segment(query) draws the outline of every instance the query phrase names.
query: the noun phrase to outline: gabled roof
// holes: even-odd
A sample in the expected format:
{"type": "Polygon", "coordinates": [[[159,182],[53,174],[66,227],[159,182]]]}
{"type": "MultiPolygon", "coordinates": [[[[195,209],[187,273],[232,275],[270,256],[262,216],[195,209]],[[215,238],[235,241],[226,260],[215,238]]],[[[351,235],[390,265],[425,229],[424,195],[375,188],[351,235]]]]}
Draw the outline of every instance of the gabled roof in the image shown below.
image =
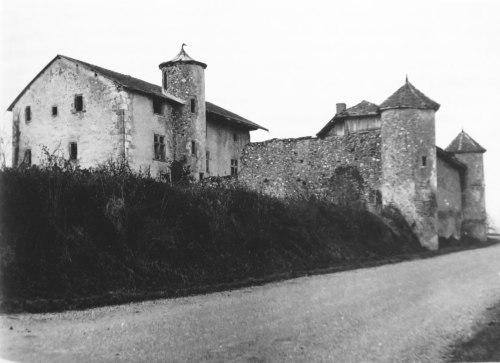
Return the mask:
{"type": "Polygon", "coordinates": [[[116,72],[94,65],[75,59],[61,55],[59,56],[82,66],[118,83],[125,88],[160,97],[169,99],[180,104],[185,104],[186,101],[172,95],[162,93],[162,88],[158,86],[127,75],[116,72]]]}
{"type": "Polygon", "coordinates": [[[338,113],[339,116],[343,115],[350,116],[375,115],[379,113],[379,108],[376,104],[363,100],[363,101],[356,105],[345,110],[339,114],[338,113]]]}
{"type": "Polygon", "coordinates": [[[354,117],[375,115],[379,115],[379,108],[376,104],[363,100],[358,104],[343,111],[335,115],[316,135],[319,137],[322,137],[330,131],[332,127],[333,127],[337,120],[346,118],[347,117],[354,117]]]}
{"type": "Polygon", "coordinates": [[[184,50],[184,48],[185,44],[183,44],[181,48],[181,50],[178,55],[177,55],[171,60],[170,61],[161,63],[159,66],[160,69],[166,66],[172,65],[172,64],[181,62],[189,64],[196,64],[202,66],[205,70],[207,66],[205,63],[203,63],[195,60],[187,54],[184,50]]]}
{"type": "MultiPolygon", "coordinates": [[[[31,85],[52,63],[58,59],[63,58],[86,68],[101,75],[102,76],[111,80],[117,84],[122,86],[127,89],[141,93],[170,100],[179,104],[184,104],[187,102],[170,94],[164,94],[161,87],[127,75],[116,72],[62,55],[57,55],[27,86],[17,97],[9,107],[7,110],[11,111],[16,103],[31,85]]],[[[209,102],[206,102],[206,112],[225,117],[227,120],[235,122],[252,130],[261,129],[268,131],[267,129],[238,115],[224,109],[209,102]]]]}
{"type": "Polygon", "coordinates": [[[481,146],[466,133],[462,129],[462,131],[451,143],[446,149],[447,152],[456,153],[483,153],[487,150],[481,146]]]}
{"type": "Polygon", "coordinates": [[[436,147],[436,152],[437,158],[438,158],[446,162],[451,166],[461,171],[465,171],[467,169],[467,165],[461,162],[456,158],[455,157],[453,153],[444,150],[437,146],[436,147]]]}
{"type": "Polygon", "coordinates": [[[405,84],[386,100],[380,105],[380,110],[399,108],[429,109],[437,110],[441,107],[437,102],[433,101],[417,89],[406,79],[405,84]]]}
{"type": "Polygon", "coordinates": [[[207,113],[209,113],[220,116],[226,119],[240,124],[244,126],[253,128],[254,129],[262,129],[266,131],[270,131],[269,130],[259,125],[240,116],[224,109],[210,102],[206,101],[206,109],[207,113]]]}

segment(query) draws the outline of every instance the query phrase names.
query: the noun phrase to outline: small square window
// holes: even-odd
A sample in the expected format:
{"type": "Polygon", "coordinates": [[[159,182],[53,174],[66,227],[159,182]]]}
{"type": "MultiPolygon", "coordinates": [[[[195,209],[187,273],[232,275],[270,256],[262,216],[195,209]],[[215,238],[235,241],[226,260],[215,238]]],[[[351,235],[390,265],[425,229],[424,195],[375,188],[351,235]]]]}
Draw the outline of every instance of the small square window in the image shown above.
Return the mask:
{"type": "Polygon", "coordinates": [[[237,176],[238,174],[238,160],[236,159],[231,159],[231,176],[237,176]]]}
{"type": "Polygon", "coordinates": [[[57,106],[53,106],[52,109],[52,116],[54,116],[54,117],[58,115],[58,108],[57,106]]]}
{"type": "Polygon", "coordinates": [[[26,122],[30,122],[32,117],[31,110],[30,106],[26,106],[25,111],[25,120],[26,122]]]}
{"type": "Polygon", "coordinates": [[[154,159],[160,161],[165,161],[165,137],[162,135],[156,135],[155,133],[154,138],[154,159]]]}
{"type": "Polygon", "coordinates": [[[84,109],[83,96],[81,95],[75,95],[74,105],[75,111],[76,112],[82,112],[84,109]]]}
{"type": "Polygon", "coordinates": [[[70,160],[77,160],[78,156],[78,154],[77,143],[73,142],[71,143],[70,144],[70,160]]]}
{"type": "Polygon", "coordinates": [[[153,112],[156,114],[162,114],[162,103],[160,99],[158,98],[153,98],[153,112]]]}

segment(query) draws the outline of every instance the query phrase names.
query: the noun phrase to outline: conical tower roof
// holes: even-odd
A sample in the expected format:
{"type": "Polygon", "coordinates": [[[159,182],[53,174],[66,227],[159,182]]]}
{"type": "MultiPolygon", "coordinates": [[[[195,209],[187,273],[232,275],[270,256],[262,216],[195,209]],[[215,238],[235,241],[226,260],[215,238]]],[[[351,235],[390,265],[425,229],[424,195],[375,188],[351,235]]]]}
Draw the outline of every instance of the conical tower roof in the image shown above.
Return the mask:
{"type": "Polygon", "coordinates": [[[451,143],[445,150],[449,152],[456,153],[483,153],[487,150],[481,146],[466,133],[462,129],[462,131],[451,143]]]}
{"type": "Polygon", "coordinates": [[[207,64],[200,62],[195,60],[191,57],[185,52],[184,47],[187,44],[183,44],[181,48],[181,50],[172,60],[165,62],[161,63],[159,66],[160,69],[166,66],[169,66],[178,63],[196,64],[204,68],[204,70],[207,66],[207,64]]]}
{"type": "Polygon", "coordinates": [[[432,109],[437,111],[440,106],[437,102],[433,101],[413,86],[406,77],[406,83],[379,106],[381,110],[389,109],[402,108],[427,109],[432,109]]]}

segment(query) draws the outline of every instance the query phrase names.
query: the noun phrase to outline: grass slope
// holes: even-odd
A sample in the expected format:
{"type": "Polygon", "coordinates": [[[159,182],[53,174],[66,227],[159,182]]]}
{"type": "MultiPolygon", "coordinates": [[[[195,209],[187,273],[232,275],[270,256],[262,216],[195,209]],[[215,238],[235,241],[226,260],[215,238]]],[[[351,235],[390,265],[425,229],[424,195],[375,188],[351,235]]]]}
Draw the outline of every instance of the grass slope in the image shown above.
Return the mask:
{"type": "Polygon", "coordinates": [[[422,251],[420,245],[396,210],[387,210],[384,215],[391,227],[380,218],[360,208],[339,207],[325,201],[310,199],[295,199],[283,200],[246,189],[235,181],[175,184],[160,182],[148,177],[132,173],[126,165],[111,164],[90,170],[53,166],[0,170],[0,277],[2,300],[43,298],[48,299],[75,298],[121,291],[136,291],[181,290],[193,287],[229,283],[297,270],[302,271],[360,261],[376,260],[399,254],[422,251]]]}

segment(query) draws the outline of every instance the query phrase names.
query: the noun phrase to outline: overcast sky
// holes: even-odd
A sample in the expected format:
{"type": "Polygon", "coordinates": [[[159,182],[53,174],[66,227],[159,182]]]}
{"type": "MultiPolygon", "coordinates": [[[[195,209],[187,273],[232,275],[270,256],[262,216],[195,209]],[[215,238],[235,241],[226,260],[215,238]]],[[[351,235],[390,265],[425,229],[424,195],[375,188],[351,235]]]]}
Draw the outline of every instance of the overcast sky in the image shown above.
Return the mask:
{"type": "MultiPolygon", "coordinates": [[[[445,148],[462,129],[488,150],[485,159],[487,209],[500,226],[500,42],[500,1],[297,1],[196,1],[123,1],[89,0],[76,2],[53,0],[38,1],[2,0],[1,5],[2,41],[1,106],[4,111],[24,88],[58,53],[160,85],[159,64],[174,57],[185,42],[187,53],[195,59],[206,63],[206,99],[267,128],[270,132],[252,132],[252,141],[314,135],[334,116],[336,103],[343,102],[349,107],[365,100],[379,104],[403,85],[406,75],[414,86],[442,106],[436,115],[437,145],[445,148]]],[[[10,128],[11,112],[2,111],[2,122],[10,128]]]]}

